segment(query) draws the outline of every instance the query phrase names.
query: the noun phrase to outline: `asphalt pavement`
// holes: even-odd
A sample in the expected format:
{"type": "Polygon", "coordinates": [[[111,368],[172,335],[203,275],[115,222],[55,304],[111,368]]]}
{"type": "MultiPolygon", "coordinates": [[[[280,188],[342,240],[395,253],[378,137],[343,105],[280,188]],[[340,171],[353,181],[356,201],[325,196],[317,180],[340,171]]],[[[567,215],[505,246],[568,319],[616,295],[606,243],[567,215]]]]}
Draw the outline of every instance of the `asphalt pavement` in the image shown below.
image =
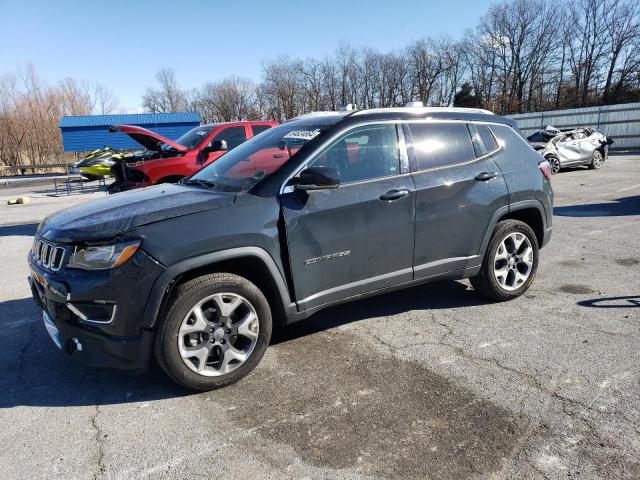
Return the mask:
{"type": "Polygon", "coordinates": [[[331,308],[297,325],[278,330],[260,366],[242,382],[219,391],[194,395],[174,385],[157,369],[139,377],[84,367],[64,358],[49,339],[28,291],[26,257],[38,221],[58,209],[101,196],[102,192],[54,197],[49,187],[20,187],[20,194],[31,194],[31,204],[8,206],[5,201],[18,192],[0,189],[0,346],[0,478],[128,479],[149,478],[278,478],[607,479],[640,479],[640,156],[612,156],[598,172],[579,167],[553,177],[556,200],[553,238],[541,254],[538,276],[527,294],[509,303],[489,303],[464,281],[443,281],[331,308]]]}

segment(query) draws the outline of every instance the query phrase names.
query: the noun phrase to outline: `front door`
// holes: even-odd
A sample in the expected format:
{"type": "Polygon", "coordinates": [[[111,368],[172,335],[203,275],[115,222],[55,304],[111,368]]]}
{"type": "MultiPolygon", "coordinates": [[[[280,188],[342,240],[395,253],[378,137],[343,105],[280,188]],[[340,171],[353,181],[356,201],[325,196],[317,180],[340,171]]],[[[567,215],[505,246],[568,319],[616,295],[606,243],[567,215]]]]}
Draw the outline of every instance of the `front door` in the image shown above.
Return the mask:
{"type": "Polygon", "coordinates": [[[246,130],[244,125],[240,125],[238,126],[227,126],[214,135],[209,143],[210,144],[216,141],[224,140],[227,145],[227,150],[210,152],[203,165],[207,165],[218,159],[228,151],[231,150],[241,144],[247,139],[246,130]]]}
{"type": "Polygon", "coordinates": [[[568,165],[583,161],[583,153],[582,153],[579,140],[572,135],[567,135],[557,143],[558,152],[560,156],[563,165],[568,165]]]}
{"type": "Polygon", "coordinates": [[[287,240],[296,299],[302,308],[307,309],[347,297],[412,280],[414,196],[415,191],[412,177],[406,173],[406,161],[401,167],[397,127],[393,124],[359,126],[340,137],[311,160],[308,165],[331,166],[339,171],[341,184],[337,189],[309,191],[296,191],[284,194],[281,199],[287,235],[287,240]]]}

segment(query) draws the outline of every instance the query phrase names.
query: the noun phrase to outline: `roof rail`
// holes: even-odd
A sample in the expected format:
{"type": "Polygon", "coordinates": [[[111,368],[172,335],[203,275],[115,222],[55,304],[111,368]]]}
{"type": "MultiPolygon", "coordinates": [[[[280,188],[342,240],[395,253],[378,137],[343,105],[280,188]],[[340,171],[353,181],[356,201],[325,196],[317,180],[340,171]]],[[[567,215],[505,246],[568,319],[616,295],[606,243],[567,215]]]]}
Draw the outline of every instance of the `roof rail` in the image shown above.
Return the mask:
{"type": "Polygon", "coordinates": [[[452,107],[429,107],[412,106],[408,107],[377,108],[375,109],[361,110],[354,112],[354,115],[360,115],[378,112],[397,113],[427,114],[440,112],[463,113],[473,113],[490,115],[494,115],[494,113],[488,110],[476,108],[452,107]]]}

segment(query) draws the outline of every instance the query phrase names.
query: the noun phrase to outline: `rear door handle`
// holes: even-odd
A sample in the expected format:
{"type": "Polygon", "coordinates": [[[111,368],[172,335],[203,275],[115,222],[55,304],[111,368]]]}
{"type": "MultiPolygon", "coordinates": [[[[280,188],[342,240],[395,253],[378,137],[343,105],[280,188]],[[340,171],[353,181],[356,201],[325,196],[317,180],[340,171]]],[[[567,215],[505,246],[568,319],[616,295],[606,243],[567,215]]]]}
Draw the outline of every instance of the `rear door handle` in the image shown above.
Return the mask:
{"type": "Polygon", "coordinates": [[[393,189],[386,192],[380,196],[380,200],[387,201],[391,201],[399,199],[409,194],[409,190],[407,189],[393,189]]]}
{"type": "Polygon", "coordinates": [[[498,173],[496,172],[481,172],[475,176],[475,180],[480,181],[487,181],[497,177],[498,173]]]}
{"type": "Polygon", "coordinates": [[[275,154],[274,153],[273,158],[282,158],[286,155],[282,154],[275,154]]]}

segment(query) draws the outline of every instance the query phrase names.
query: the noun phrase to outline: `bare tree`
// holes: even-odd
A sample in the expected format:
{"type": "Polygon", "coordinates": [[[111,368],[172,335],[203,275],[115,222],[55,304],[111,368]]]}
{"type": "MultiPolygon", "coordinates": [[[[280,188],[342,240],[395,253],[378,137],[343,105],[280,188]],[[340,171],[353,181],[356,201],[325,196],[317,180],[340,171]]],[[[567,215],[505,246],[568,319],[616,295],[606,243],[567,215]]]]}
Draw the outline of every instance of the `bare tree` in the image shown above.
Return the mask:
{"type": "Polygon", "coordinates": [[[152,113],[166,113],[182,111],[186,110],[188,103],[187,93],[180,88],[176,78],[175,71],[169,68],[162,68],[156,74],[156,79],[159,84],[159,88],[147,87],[143,96],[142,104],[145,109],[152,113]]]}
{"type": "Polygon", "coordinates": [[[93,87],[93,112],[99,114],[110,114],[119,109],[119,102],[113,91],[102,85],[98,84],[93,87]]]}
{"type": "Polygon", "coordinates": [[[573,18],[573,36],[576,40],[569,44],[570,55],[569,60],[574,86],[574,102],[579,106],[585,106],[591,93],[594,88],[594,84],[600,71],[601,64],[604,57],[606,46],[606,37],[601,30],[602,21],[606,7],[606,3],[599,0],[575,0],[571,5],[571,14],[573,18]]]}
{"type": "Polygon", "coordinates": [[[196,93],[195,106],[205,122],[224,121],[239,121],[255,118],[260,115],[257,109],[257,97],[256,86],[251,80],[238,77],[229,77],[219,82],[208,83],[196,93]]]}
{"type": "Polygon", "coordinates": [[[276,61],[266,62],[263,67],[263,80],[260,91],[263,100],[268,106],[268,116],[280,120],[285,120],[294,117],[303,112],[301,98],[300,80],[297,71],[296,64],[287,57],[279,57],[276,61]]]}
{"type": "Polygon", "coordinates": [[[633,1],[612,0],[607,2],[603,20],[604,30],[603,35],[607,36],[608,58],[608,65],[603,92],[603,101],[612,100],[612,86],[616,72],[619,74],[619,85],[624,83],[628,74],[631,73],[629,69],[624,67],[630,64],[636,66],[640,58],[640,53],[636,47],[640,36],[640,4],[637,0],[633,1]]]}

